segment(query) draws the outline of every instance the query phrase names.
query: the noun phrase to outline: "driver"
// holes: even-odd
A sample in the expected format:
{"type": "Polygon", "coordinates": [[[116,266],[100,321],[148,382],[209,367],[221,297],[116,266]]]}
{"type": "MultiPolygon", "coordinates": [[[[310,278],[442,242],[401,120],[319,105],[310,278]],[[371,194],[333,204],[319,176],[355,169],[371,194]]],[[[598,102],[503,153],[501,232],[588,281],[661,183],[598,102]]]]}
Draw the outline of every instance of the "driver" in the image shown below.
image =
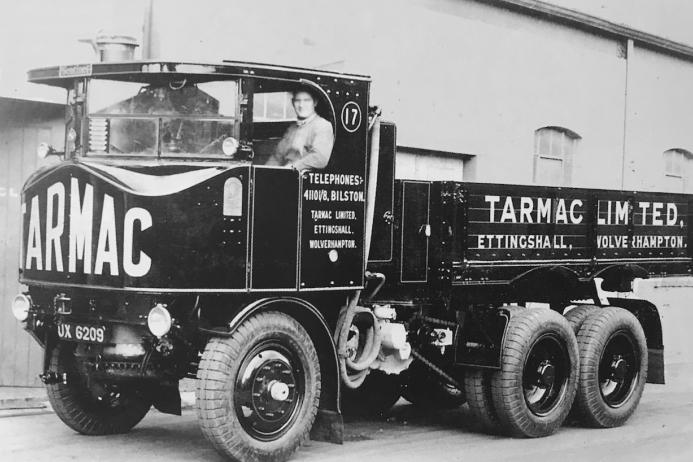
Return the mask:
{"type": "Polygon", "coordinates": [[[266,165],[290,166],[299,171],[307,171],[323,169],[328,165],[334,141],[332,124],[325,119],[319,116],[316,112],[317,101],[312,92],[307,89],[299,89],[293,93],[292,104],[297,116],[297,121],[286,130],[274,153],[268,160],[266,165]]]}

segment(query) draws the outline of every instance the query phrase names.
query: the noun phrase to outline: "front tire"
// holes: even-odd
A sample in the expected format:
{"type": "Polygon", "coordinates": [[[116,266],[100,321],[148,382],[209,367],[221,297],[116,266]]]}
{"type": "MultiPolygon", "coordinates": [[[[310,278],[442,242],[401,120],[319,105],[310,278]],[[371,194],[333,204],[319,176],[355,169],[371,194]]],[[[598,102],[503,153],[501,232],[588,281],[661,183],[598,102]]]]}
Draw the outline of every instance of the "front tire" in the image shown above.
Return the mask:
{"type": "Polygon", "coordinates": [[[147,394],[133,386],[109,384],[86,380],[86,375],[80,372],[74,354],[74,345],[60,344],[54,348],[50,361],[50,370],[57,371],[59,376],[66,374],[67,382],[47,385],[47,393],[50,404],[58,417],[68,426],[79,433],[87,435],[101,435],[126,433],[142,420],[151,407],[151,399],[147,394]]]}
{"type": "Polygon", "coordinates": [[[542,309],[525,309],[513,312],[508,324],[501,360],[501,369],[493,373],[491,386],[494,405],[502,429],[513,436],[528,437],[544,437],[556,432],[568,415],[576,393],[579,360],[577,341],[568,321],[558,313],[542,309]]]}
{"type": "Polygon", "coordinates": [[[220,453],[238,461],[253,461],[262,460],[283,461],[289,458],[307,438],[317,413],[320,395],[321,379],[317,352],[307,332],[294,318],[279,312],[268,312],[255,315],[242,323],[230,337],[210,338],[199,366],[196,393],[197,414],[203,434],[220,453]]]}
{"type": "Polygon", "coordinates": [[[645,337],[641,324],[633,314],[621,308],[609,307],[593,313],[584,321],[577,337],[581,361],[578,392],[576,397],[574,410],[577,418],[586,425],[599,428],[609,428],[623,425],[635,411],[641,398],[647,378],[648,354],[645,337]]]}

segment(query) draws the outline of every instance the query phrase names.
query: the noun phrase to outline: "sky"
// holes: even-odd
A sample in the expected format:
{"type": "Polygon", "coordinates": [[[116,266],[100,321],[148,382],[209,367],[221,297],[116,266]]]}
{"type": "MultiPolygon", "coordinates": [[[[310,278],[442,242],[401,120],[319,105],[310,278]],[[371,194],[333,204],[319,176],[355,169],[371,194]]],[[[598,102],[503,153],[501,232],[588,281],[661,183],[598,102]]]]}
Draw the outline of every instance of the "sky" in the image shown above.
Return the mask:
{"type": "MultiPolygon", "coordinates": [[[[64,97],[62,92],[46,87],[26,83],[26,71],[32,68],[65,63],[89,62],[95,55],[88,44],[78,43],[78,39],[93,38],[98,30],[103,30],[132,35],[141,40],[144,13],[148,0],[21,0],[0,0],[0,96],[24,98],[62,102],[64,97]]],[[[690,25],[693,14],[693,0],[550,0],[551,3],[580,11],[674,40],[693,45],[693,29],[690,25]]],[[[205,0],[167,0],[162,3],[166,8],[179,9],[182,15],[194,5],[204,5],[205,0]]],[[[229,0],[230,8],[240,0],[229,0]]],[[[275,0],[285,5],[285,0],[275,0]]]]}

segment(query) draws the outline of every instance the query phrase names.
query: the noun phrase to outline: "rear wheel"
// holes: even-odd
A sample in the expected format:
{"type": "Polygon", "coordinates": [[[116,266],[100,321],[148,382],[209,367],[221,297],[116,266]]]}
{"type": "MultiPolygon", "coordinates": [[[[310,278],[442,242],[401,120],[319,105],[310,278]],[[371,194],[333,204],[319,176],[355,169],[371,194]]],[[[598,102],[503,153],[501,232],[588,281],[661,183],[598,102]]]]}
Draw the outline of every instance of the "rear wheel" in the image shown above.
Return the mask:
{"type": "Polygon", "coordinates": [[[151,406],[151,400],[147,393],[133,385],[105,383],[94,380],[88,380],[85,374],[80,372],[74,353],[74,346],[67,344],[60,344],[53,350],[50,362],[50,370],[55,371],[61,376],[66,377],[66,383],[47,384],[47,394],[51,405],[56,414],[64,423],[77,432],[87,435],[100,435],[126,433],[144,418],[151,406]]]}
{"type": "Polygon", "coordinates": [[[269,312],[256,315],[243,322],[230,337],[209,339],[199,366],[196,394],[197,413],[203,434],[220,453],[239,461],[271,460],[280,461],[288,459],[308,437],[318,409],[321,380],[317,352],[307,332],[294,318],[280,312],[269,312]]]}
{"type": "Polygon", "coordinates": [[[500,425],[497,414],[494,407],[491,386],[491,378],[493,371],[478,369],[468,369],[465,373],[465,391],[468,405],[473,419],[478,423],[482,430],[493,433],[498,432],[500,425]]]}
{"type": "Polygon", "coordinates": [[[391,409],[401,396],[401,383],[400,376],[396,374],[387,374],[381,371],[375,370],[371,370],[364,382],[358,389],[350,389],[346,387],[342,386],[342,411],[345,415],[356,416],[381,416],[391,409]]]}
{"type": "Polygon", "coordinates": [[[621,308],[609,307],[592,314],[584,321],[577,336],[581,361],[579,379],[579,386],[575,404],[575,415],[584,423],[590,426],[603,428],[614,427],[624,424],[635,411],[642,395],[647,377],[648,355],[645,336],[641,324],[633,314],[621,308]]]}
{"type": "Polygon", "coordinates": [[[571,309],[564,315],[566,319],[569,323],[576,336],[585,319],[591,314],[601,308],[595,305],[578,305],[571,309]]]}
{"type": "Polygon", "coordinates": [[[492,374],[491,387],[494,407],[503,430],[514,436],[541,437],[554,433],[561,425],[569,413],[577,388],[578,351],[576,338],[567,320],[559,314],[549,310],[539,309],[526,309],[513,312],[508,325],[501,360],[501,369],[492,374]]]}

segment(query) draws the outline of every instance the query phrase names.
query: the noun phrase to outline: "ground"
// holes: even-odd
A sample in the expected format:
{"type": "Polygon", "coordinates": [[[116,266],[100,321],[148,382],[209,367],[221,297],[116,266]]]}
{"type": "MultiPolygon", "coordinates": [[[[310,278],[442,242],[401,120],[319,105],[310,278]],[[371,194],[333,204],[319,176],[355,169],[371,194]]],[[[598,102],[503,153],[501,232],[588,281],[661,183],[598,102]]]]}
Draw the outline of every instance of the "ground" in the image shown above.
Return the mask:
{"type": "MultiPolygon", "coordinates": [[[[576,461],[693,461],[693,364],[669,366],[667,373],[668,385],[647,385],[640,407],[634,416],[624,427],[606,430],[585,429],[572,425],[564,426],[557,434],[547,438],[529,440],[484,435],[475,431],[466,408],[433,414],[423,414],[402,399],[386,419],[350,421],[346,425],[346,441],[343,446],[311,441],[294,456],[293,461],[327,462],[356,460],[371,462],[395,460],[399,462],[433,460],[437,462],[470,460],[481,461],[522,461],[553,460],[576,461]]],[[[188,408],[181,417],[166,415],[153,411],[130,434],[107,437],[86,437],[75,434],[50,413],[31,414],[27,411],[6,414],[0,420],[0,446],[3,452],[0,459],[16,461],[126,461],[144,460],[148,462],[167,461],[223,461],[203,438],[198,428],[194,411],[188,408]]]]}

